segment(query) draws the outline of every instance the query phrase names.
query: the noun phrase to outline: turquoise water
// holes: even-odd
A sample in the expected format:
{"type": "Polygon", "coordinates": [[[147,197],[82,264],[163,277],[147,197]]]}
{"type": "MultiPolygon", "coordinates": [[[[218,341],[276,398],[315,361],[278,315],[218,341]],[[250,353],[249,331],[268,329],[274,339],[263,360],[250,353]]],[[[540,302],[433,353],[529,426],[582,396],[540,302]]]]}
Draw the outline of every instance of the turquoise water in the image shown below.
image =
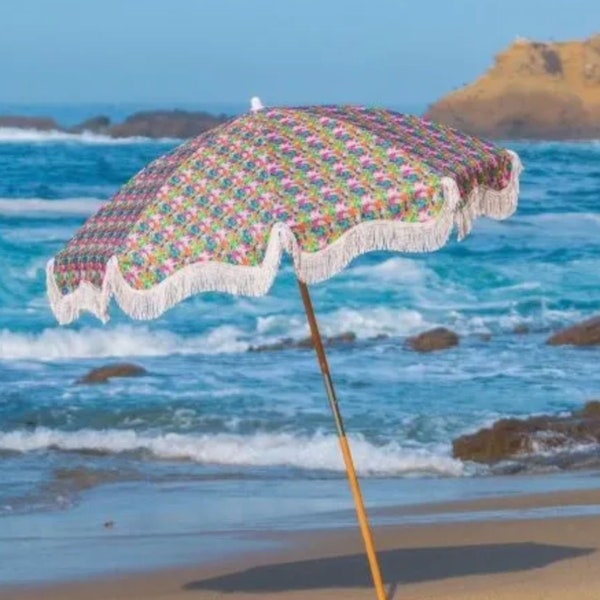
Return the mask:
{"type": "MultiPolygon", "coordinates": [[[[315,358],[310,351],[298,349],[264,353],[247,352],[251,346],[307,336],[308,331],[291,266],[286,262],[269,296],[253,299],[208,294],[188,300],[153,323],[130,321],[113,308],[111,324],[104,326],[90,317],[64,329],[56,325],[46,301],[44,266],[83,222],[144,164],[172,147],[175,141],[124,140],[117,142],[102,137],[0,130],[0,466],[0,527],[20,515],[68,515],[100,483],[119,485],[124,498],[138,498],[140,486],[169,485],[187,494],[227,482],[227,490],[241,489],[246,497],[269,488],[273,499],[267,512],[275,518],[288,491],[303,488],[321,510],[338,509],[346,491],[342,463],[315,358]],[[89,387],[73,384],[87,370],[116,360],[137,362],[150,372],[148,377],[89,387]]],[[[600,143],[511,143],[525,164],[519,212],[507,222],[478,221],[470,238],[430,255],[373,254],[358,259],[343,274],[313,288],[313,300],[325,335],[354,331],[358,343],[330,350],[330,360],[360,473],[383,484],[383,500],[400,502],[409,488],[400,482],[437,479],[469,496],[467,481],[488,476],[488,470],[451,458],[451,439],[502,417],[571,410],[600,395],[599,351],[543,345],[551,331],[600,311],[600,143]],[[458,349],[422,356],[404,349],[405,337],[437,325],[448,326],[464,336],[458,349]],[[531,333],[518,336],[513,330],[524,323],[531,333]]],[[[229,522],[225,511],[212,511],[210,519],[215,530],[229,522]]],[[[87,111],[63,107],[59,115],[74,122],[87,111]]],[[[415,502],[432,496],[417,485],[415,502]]],[[[250,510],[242,514],[249,524],[259,517],[250,510]]],[[[303,501],[293,494],[299,509],[303,501]]]]}

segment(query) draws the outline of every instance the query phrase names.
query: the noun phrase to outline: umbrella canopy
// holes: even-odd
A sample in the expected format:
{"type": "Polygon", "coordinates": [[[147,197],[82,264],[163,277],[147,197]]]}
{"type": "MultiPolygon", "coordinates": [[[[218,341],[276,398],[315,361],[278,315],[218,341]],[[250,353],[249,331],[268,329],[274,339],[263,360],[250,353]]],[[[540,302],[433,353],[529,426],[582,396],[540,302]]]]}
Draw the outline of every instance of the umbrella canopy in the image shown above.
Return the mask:
{"type": "Polygon", "coordinates": [[[48,290],[53,309],[60,323],[69,323],[86,309],[106,321],[110,299],[113,295],[124,311],[135,318],[153,318],[191,294],[209,290],[256,296],[267,293],[275,277],[283,250],[291,253],[299,280],[308,283],[319,282],[341,271],[355,256],[371,250],[432,251],[445,244],[455,224],[461,238],[469,232],[474,218],[481,215],[504,219],[516,209],[520,163],[516,154],[446,127],[392,111],[348,106],[261,109],[233,120],[191,140],[151,163],[131,180],[86,224],[48,266],[48,290]]]}
{"type": "Polygon", "coordinates": [[[291,254],[341,447],[378,599],[385,600],[385,591],[369,523],[307,284],[323,281],[343,269],[354,257],[371,250],[432,251],[444,245],[456,225],[461,238],[470,231],[473,220],[480,215],[507,218],[516,208],[521,167],[517,154],[446,127],[388,110],[331,106],[264,109],[255,101],[253,111],[197,137],[151,163],[123,187],[97,214],[91,217],[47,267],[47,286],[52,307],[60,323],[68,323],[87,310],[106,321],[112,296],[134,318],[153,318],[195,292],[211,290],[250,295],[265,295],[274,280],[284,250],[291,254]]]}

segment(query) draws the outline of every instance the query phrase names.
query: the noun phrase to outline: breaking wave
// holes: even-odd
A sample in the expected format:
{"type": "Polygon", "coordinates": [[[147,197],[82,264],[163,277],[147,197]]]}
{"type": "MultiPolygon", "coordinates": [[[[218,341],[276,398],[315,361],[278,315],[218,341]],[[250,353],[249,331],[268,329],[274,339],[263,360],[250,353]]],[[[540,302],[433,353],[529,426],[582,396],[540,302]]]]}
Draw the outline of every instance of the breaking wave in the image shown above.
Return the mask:
{"type": "MultiPolygon", "coordinates": [[[[169,460],[185,460],[203,464],[255,467],[270,467],[283,466],[312,471],[344,472],[344,467],[337,436],[329,434],[317,434],[306,436],[288,433],[258,433],[246,435],[220,433],[199,435],[168,433],[160,435],[149,435],[130,430],[82,430],[69,432],[52,429],[40,428],[33,431],[16,431],[0,433],[0,450],[24,453],[45,450],[53,450],[115,454],[130,452],[145,452],[158,459],[169,460]]],[[[406,449],[393,442],[377,447],[360,436],[355,436],[351,442],[357,469],[362,475],[394,475],[398,476],[420,474],[457,477],[465,474],[463,463],[440,453],[424,449],[406,449]]]]}

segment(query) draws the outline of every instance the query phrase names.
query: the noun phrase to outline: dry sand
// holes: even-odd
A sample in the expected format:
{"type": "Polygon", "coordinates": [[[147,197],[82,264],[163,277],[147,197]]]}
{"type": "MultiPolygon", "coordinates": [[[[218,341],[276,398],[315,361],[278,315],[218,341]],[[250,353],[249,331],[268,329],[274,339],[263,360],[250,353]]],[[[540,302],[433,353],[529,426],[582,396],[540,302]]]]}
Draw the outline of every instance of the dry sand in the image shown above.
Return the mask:
{"type": "MultiPolygon", "coordinates": [[[[600,515],[529,520],[488,521],[384,527],[376,530],[376,539],[390,600],[600,600],[600,515]]],[[[276,554],[257,554],[235,562],[196,568],[175,569],[33,589],[5,589],[0,592],[0,600],[159,600],[271,599],[374,599],[370,578],[357,531],[341,531],[274,534],[270,537],[293,543],[290,549],[276,554]]],[[[599,504],[600,490],[497,499],[434,506],[436,512],[476,511],[599,504]]]]}

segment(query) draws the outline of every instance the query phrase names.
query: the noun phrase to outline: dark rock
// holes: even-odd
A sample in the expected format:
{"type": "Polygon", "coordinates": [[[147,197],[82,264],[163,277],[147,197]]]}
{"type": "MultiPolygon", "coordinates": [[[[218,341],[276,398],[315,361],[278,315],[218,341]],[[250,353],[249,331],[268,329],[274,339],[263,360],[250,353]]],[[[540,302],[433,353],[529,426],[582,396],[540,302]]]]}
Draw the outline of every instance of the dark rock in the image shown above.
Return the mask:
{"type": "Polygon", "coordinates": [[[407,343],[410,348],[416,351],[423,352],[428,352],[450,348],[459,345],[459,336],[454,332],[443,327],[439,327],[422,333],[416,336],[408,338],[407,343]]]}
{"type": "Polygon", "coordinates": [[[461,436],[453,441],[453,454],[455,458],[483,463],[494,463],[521,455],[534,453],[544,450],[566,450],[577,444],[588,443],[600,443],[600,401],[591,401],[580,411],[567,416],[542,416],[523,419],[503,419],[496,422],[492,427],[479,430],[475,433],[461,436]]]}
{"type": "MultiPolygon", "coordinates": [[[[315,348],[311,336],[300,340],[295,340],[291,338],[285,338],[276,343],[250,347],[249,351],[255,352],[274,351],[292,349],[304,349],[315,348]]],[[[323,343],[324,347],[329,347],[350,344],[356,342],[356,334],[352,332],[344,332],[338,335],[323,338],[323,343]]]]}
{"type": "Polygon", "coordinates": [[[0,116],[0,127],[26,129],[33,129],[42,131],[55,130],[70,133],[79,133],[86,131],[105,134],[117,138],[139,136],[153,138],[173,138],[182,139],[196,136],[227,121],[230,117],[223,115],[213,115],[203,112],[191,112],[179,110],[159,110],[134,113],[121,123],[113,124],[107,116],[97,116],[89,119],[71,128],[63,128],[53,119],[45,117],[11,116],[0,116]]]}
{"type": "Polygon", "coordinates": [[[71,129],[73,133],[89,132],[103,134],[107,134],[111,125],[111,121],[109,117],[103,116],[98,116],[86,120],[71,129]]]}
{"type": "Polygon", "coordinates": [[[82,384],[90,384],[105,383],[111,378],[134,377],[142,376],[147,374],[147,372],[144,368],[134,364],[126,363],[121,363],[117,364],[109,365],[94,369],[81,378],[75,383],[82,384]]]}
{"type": "Polygon", "coordinates": [[[225,122],[227,118],[223,116],[216,116],[203,112],[191,112],[178,110],[170,111],[156,111],[138,112],[128,117],[125,121],[110,128],[110,135],[118,138],[139,136],[153,138],[188,138],[196,136],[225,122]]]}
{"type": "Polygon", "coordinates": [[[567,328],[553,335],[547,340],[547,344],[552,345],[566,345],[587,346],[600,344],[600,315],[592,318],[567,328]]]}
{"type": "Polygon", "coordinates": [[[115,524],[114,521],[110,520],[105,522],[104,521],[103,527],[107,529],[111,529],[113,528],[115,524]]]}
{"type": "Polygon", "coordinates": [[[50,118],[42,117],[14,116],[0,116],[0,128],[8,128],[31,129],[43,131],[57,130],[61,130],[61,128],[55,120],[50,118]]]}
{"type": "Polygon", "coordinates": [[[513,330],[513,333],[521,335],[522,334],[526,334],[530,332],[530,327],[527,325],[523,323],[516,325],[513,330]]]}
{"type": "Polygon", "coordinates": [[[577,414],[584,418],[596,418],[600,419],[600,400],[593,400],[588,402],[587,402],[583,409],[577,414]]]}

